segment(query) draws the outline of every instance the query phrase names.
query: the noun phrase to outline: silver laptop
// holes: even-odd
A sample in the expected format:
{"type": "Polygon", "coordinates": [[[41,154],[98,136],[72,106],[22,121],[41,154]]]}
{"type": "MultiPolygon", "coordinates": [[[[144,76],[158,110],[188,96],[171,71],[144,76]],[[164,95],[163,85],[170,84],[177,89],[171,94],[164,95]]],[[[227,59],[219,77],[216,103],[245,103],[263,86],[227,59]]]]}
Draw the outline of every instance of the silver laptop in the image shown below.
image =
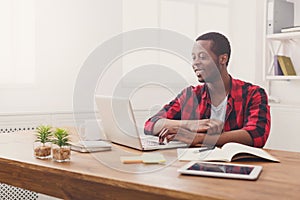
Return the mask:
{"type": "Polygon", "coordinates": [[[104,131],[108,140],[112,141],[112,142],[140,150],[145,151],[149,150],[166,149],[183,147],[187,147],[188,145],[184,143],[177,141],[172,141],[168,143],[163,144],[159,144],[158,137],[154,136],[144,135],[144,129],[143,124],[138,126],[135,120],[130,100],[126,98],[103,96],[96,96],[96,103],[101,119],[104,131]]]}

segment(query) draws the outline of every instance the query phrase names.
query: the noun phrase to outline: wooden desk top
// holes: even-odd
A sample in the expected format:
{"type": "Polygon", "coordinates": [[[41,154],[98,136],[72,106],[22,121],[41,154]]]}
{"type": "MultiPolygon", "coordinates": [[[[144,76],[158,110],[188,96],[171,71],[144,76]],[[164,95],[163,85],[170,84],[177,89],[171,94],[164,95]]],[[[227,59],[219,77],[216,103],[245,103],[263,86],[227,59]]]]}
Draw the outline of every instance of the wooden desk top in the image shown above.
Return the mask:
{"type": "Polygon", "coordinates": [[[299,168],[300,164],[300,153],[271,150],[269,152],[273,155],[281,160],[281,163],[265,162],[251,162],[251,164],[263,165],[263,170],[258,180],[253,181],[213,178],[196,176],[188,176],[180,175],[176,170],[187,162],[180,162],[176,160],[176,149],[159,151],[167,158],[167,164],[163,165],[129,164],[122,164],[120,161],[120,156],[138,154],[142,153],[137,151],[118,146],[113,146],[112,151],[93,153],[78,153],[72,151],[71,162],[65,163],[57,163],[51,160],[41,160],[33,158],[33,142],[36,138],[31,134],[18,133],[14,134],[0,134],[0,178],[1,182],[65,199],[134,199],[142,198],[143,200],[150,199],[252,199],[299,199],[300,193],[300,172],[299,168]]]}

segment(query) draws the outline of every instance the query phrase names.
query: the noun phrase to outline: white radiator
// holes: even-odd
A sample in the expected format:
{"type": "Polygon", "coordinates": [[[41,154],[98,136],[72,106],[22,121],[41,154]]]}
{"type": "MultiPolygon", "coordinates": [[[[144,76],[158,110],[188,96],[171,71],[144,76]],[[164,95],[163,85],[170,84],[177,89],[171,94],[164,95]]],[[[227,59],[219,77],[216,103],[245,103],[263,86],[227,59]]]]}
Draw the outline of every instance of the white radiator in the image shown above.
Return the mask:
{"type": "Polygon", "coordinates": [[[277,104],[271,104],[271,131],[266,146],[266,148],[282,150],[293,151],[300,152],[300,133],[299,129],[300,119],[300,106],[292,106],[277,104]]]}
{"type": "Polygon", "coordinates": [[[34,200],[38,199],[38,193],[27,190],[25,190],[20,188],[5,184],[1,183],[0,184],[0,199],[3,200],[13,200],[17,199],[22,200],[34,200]]]}
{"type": "MultiPolygon", "coordinates": [[[[74,126],[73,113],[31,113],[25,114],[27,113],[5,114],[0,115],[0,133],[10,133],[12,134],[17,131],[34,130],[41,124],[55,126],[62,126],[60,127],[69,126],[74,126]]],[[[21,200],[52,200],[57,198],[52,197],[34,192],[2,183],[0,183],[0,200],[14,200],[16,199],[21,200]]],[[[89,117],[91,113],[82,113],[82,122],[84,119],[89,117]]]]}

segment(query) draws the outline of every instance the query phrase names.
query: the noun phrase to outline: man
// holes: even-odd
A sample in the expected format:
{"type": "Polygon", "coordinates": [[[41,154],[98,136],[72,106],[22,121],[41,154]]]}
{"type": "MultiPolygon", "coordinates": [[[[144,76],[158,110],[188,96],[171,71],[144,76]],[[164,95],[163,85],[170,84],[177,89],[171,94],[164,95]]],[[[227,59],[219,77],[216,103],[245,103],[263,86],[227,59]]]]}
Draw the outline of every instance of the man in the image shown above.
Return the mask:
{"type": "Polygon", "coordinates": [[[227,67],[231,53],[231,49],[229,41],[224,35],[214,32],[209,32],[198,37],[192,51],[193,64],[192,65],[199,82],[204,84],[187,87],[173,100],[162,108],[159,112],[148,120],[145,124],[145,133],[148,134],[158,135],[160,142],[176,139],[192,145],[214,145],[221,146],[226,143],[231,142],[235,142],[257,147],[263,147],[268,137],[270,129],[270,110],[266,93],[262,88],[240,80],[232,78],[227,71],[227,67]]]}

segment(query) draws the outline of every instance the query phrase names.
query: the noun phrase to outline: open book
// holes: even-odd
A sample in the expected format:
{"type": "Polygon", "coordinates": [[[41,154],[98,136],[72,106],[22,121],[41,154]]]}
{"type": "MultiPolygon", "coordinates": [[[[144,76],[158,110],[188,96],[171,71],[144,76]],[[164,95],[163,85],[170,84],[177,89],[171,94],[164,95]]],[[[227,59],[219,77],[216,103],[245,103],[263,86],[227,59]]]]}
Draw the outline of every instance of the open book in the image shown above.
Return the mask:
{"type": "Polygon", "coordinates": [[[240,159],[245,158],[252,158],[254,157],[261,158],[272,161],[277,162],[279,162],[279,160],[268,153],[264,150],[260,148],[251,147],[246,145],[231,142],[224,145],[220,148],[216,147],[216,148],[210,150],[202,151],[202,150],[207,147],[195,148],[185,148],[177,149],[178,159],[181,161],[189,161],[193,160],[208,161],[222,161],[229,162],[240,159]]]}

